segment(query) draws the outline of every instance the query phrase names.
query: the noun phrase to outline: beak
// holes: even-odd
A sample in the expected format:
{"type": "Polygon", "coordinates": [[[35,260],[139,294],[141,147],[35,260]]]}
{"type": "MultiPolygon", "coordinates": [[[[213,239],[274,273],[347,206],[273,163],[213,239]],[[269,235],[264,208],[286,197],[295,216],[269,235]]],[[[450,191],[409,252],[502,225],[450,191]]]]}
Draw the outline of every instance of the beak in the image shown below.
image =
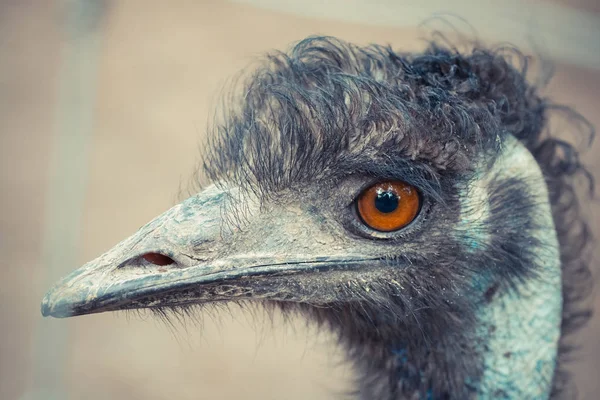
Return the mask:
{"type": "Polygon", "coordinates": [[[186,305],[187,304],[253,298],[285,300],[308,298],[307,293],[318,291],[320,283],[316,280],[290,282],[295,277],[310,273],[353,269],[369,260],[335,244],[338,240],[331,234],[324,232],[311,215],[300,210],[291,212],[274,210],[268,217],[261,214],[259,206],[248,197],[236,196],[239,191],[223,191],[212,186],[204,191],[167,211],[143,227],[136,233],[96,259],[86,264],[55,285],[44,297],[41,308],[43,316],[65,317],[116,310],[186,305]],[[250,219],[243,230],[230,223],[230,205],[235,204],[239,207],[241,202],[250,219]],[[296,288],[290,292],[290,285],[296,288]]]}

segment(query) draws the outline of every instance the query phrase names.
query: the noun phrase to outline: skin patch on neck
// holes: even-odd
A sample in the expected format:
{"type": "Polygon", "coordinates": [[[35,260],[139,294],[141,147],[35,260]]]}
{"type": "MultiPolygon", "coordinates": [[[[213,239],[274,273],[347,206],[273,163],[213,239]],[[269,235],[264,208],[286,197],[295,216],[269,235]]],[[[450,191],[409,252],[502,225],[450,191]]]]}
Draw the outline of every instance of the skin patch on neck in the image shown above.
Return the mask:
{"type": "Polygon", "coordinates": [[[529,151],[512,136],[507,136],[503,147],[503,151],[490,172],[498,182],[515,178],[527,183],[525,196],[535,204],[531,218],[535,222],[533,227],[514,226],[513,230],[528,229],[527,235],[535,239],[534,258],[529,266],[533,273],[507,289],[483,306],[480,311],[481,328],[477,334],[481,337],[488,338],[484,347],[484,363],[483,374],[477,389],[480,398],[517,399],[544,399],[549,397],[556,361],[557,349],[560,332],[562,303],[561,284],[561,269],[559,247],[544,179],[537,163],[529,151]]]}

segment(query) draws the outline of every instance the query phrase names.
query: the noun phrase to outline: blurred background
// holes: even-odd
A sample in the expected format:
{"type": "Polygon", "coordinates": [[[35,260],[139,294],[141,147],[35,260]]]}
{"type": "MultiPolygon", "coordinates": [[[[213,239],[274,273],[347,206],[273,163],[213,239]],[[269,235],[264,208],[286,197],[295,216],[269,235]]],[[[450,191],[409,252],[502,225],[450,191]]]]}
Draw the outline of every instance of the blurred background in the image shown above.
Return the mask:
{"type": "MultiPolygon", "coordinates": [[[[102,252],[172,205],[188,187],[199,156],[199,144],[210,114],[218,103],[219,90],[229,78],[269,49],[285,49],[293,42],[312,34],[333,35],[359,44],[388,43],[401,50],[422,49],[428,19],[440,12],[467,21],[482,40],[490,43],[509,42],[553,62],[556,73],[545,94],[576,109],[600,127],[600,3],[596,0],[579,0],[415,2],[397,0],[211,1],[58,1],[0,0],[0,292],[0,399],[152,399],[331,399],[350,388],[352,377],[334,342],[324,333],[318,333],[296,320],[284,325],[276,316],[272,324],[237,310],[174,328],[155,320],[103,313],[69,320],[41,319],[39,303],[48,286],[66,273],[102,252]]],[[[597,399],[600,392],[600,317],[596,317],[576,337],[582,348],[575,355],[572,367],[582,399],[597,399]]],[[[598,179],[600,172],[599,141],[582,156],[598,179]]],[[[592,203],[586,211],[596,228],[600,228],[598,204],[592,203]]]]}

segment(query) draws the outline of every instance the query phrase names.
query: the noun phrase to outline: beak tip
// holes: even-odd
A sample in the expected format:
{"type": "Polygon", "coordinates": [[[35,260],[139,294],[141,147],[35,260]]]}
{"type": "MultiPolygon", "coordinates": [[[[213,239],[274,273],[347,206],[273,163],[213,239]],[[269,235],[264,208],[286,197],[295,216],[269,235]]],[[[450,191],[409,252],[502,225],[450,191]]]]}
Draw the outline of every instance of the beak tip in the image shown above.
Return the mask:
{"type": "Polygon", "coordinates": [[[60,298],[55,297],[53,289],[44,296],[44,297],[41,303],[41,313],[43,317],[47,317],[64,318],[69,317],[74,315],[72,304],[70,302],[60,298]]]}
{"type": "Polygon", "coordinates": [[[41,305],[41,313],[43,317],[47,317],[52,315],[52,311],[51,292],[47,292],[49,293],[46,293],[42,300],[41,305]]]}
{"type": "Polygon", "coordinates": [[[41,306],[41,313],[43,317],[51,316],[50,309],[48,302],[47,303],[46,299],[45,297],[42,301],[41,306]]]}

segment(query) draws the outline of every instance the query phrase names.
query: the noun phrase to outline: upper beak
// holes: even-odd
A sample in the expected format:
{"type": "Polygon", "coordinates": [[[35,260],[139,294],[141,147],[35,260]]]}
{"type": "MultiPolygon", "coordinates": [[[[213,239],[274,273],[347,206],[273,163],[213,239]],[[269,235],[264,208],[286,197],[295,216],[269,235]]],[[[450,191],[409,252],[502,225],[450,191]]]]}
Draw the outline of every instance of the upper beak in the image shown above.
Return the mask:
{"type": "MultiPolygon", "coordinates": [[[[277,231],[277,223],[272,223],[276,244],[266,237],[250,245],[238,237],[244,233],[226,229],[223,217],[229,195],[213,186],[169,210],[143,227],[136,233],[96,259],[86,264],[56,284],[43,299],[41,309],[43,316],[64,317],[123,309],[154,307],[231,299],[237,297],[268,297],[275,290],[264,283],[257,285],[262,278],[275,276],[286,277],[303,272],[352,268],[365,262],[364,257],[351,255],[346,251],[335,251],[335,246],[326,245],[309,253],[318,255],[306,258],[306,247],[297,247],[299,236],[306,236],[307,242],[316,236],[309,228],[303,228],[300,233],[286,230],[289,240],[285,239],[286,233],[277,231]],[[162,254],[158,258],[149,255],[162,254]]],[[[311,226],[305,221],[300,221],[299,226],[311,226]]]]}

